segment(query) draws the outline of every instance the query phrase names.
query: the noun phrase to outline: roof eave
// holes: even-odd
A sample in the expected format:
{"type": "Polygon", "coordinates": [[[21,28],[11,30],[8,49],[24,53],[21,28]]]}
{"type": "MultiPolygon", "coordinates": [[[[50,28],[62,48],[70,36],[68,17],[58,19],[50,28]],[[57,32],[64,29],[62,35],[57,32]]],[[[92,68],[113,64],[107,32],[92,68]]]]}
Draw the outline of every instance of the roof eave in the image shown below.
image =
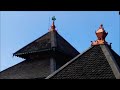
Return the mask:
{"type": "Polygon", "coordinates": [[[37,53],[45,51],[50,51],[52,49],[50,48],[51,49],[47,49],[36,51],[34,51],[22,53],[14,53],[13,56],[19,56],[28,54],[37,53]]]}

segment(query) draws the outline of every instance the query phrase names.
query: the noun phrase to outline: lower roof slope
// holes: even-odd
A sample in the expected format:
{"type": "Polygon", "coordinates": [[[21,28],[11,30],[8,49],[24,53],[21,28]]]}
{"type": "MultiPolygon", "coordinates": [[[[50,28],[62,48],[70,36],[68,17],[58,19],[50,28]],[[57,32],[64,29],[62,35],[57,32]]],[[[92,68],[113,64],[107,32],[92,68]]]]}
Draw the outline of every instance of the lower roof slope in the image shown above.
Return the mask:
{"type": "Polygon", "coordinates": [[[44,78],[49,75],[48,69],[49,67],[49,61],[45,60],[26,60],[24,61],[19,63],[7,69],[2,71],[1,73],[0,71],[0,79],[31,79],[41,77],[39,78],[44,78]],[[46,62],[46,64],[43,63],[46,62]]]}
{"type": "Polygon", "coordinates": [[[92,46],[91,48],[84,52],[85,53],[80,54],[71,60],[56,71],[52,74],[47,77],[46,79],[113,79],[120,78],[120,67],[118,63],[120,63],[120,56],[115,53],[111,48],[106,45],[95,45],[97,46],[92,46]]]}

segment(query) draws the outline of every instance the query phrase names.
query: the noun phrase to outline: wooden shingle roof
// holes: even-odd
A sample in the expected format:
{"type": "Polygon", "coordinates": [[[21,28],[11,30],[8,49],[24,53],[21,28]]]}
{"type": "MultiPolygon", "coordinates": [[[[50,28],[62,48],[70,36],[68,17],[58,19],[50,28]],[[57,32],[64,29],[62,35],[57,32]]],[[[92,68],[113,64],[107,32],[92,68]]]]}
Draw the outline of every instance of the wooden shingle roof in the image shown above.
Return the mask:
{"type": "Polygon", "coordinates": [[[60,68],[53,73],[54,74],[49,75],[46,79],[120,79],[120,56],[113,51],[108,45],[94,45],[96,46],[91,46],[88,50],[83,53],[78,55],[74,58],[68,62],[60,68]]]}
{"type": "Polygon", "coordinates": [[[26,54],[37,53],[45,51],[50,51],[52,50],[61,52],[69,56],[75,57],[75,56],[79,54],[79,52],[71,45],[56,31],[51,31],[47,33],[37,39],[24,47],[13,54],[14,56],[18,56],[21,57],[21,56],[26,54]]]}

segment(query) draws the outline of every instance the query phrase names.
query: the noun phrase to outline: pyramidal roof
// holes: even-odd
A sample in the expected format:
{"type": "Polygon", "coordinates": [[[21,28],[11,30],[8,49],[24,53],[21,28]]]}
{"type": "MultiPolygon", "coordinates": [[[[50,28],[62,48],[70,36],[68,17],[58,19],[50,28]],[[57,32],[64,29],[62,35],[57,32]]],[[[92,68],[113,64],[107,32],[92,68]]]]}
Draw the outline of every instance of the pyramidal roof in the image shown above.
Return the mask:
{"type": "MultiPolygon", "coordinates": [[[[66,62],[79,54],[79,52],[72,46],[61,36],[58,33],[55,29],[55,27],[54,22],[55,18],[52,18],[53,22],[51,26],[51,29],[45,34],[34,41],[27,45],[13,54],[16,56],[17,56],[27,59],[15,65],[4,70],[0,72],[0,79],[34,79],[40,77],[40,78],[44,78],[50,74],[49,69],[51,68],[50,65],[52,65],[53,62],[49,61],[51,60],[43,59],[43,56],[45,56],[45,58],[49,58],[49,56],[52,56],[54,51],[54,57],[56,58],[55,60],[61,64],[66,62]],[[33,57],[32,59],[30,58],[29,60],[29,56],[33,57]],[[36,58],[36,56],[38,56],[41,58],[36,58]]],[[[55,65],[58,67],[60,66],[55,65]]]]}
{"type": "MultiPolygon", "coordinates": [[[[111,45],[107,45],[109,44],[105,41],[106,34],[105,30],[101,30],[97,29],[100,30],[96,32],[96,34],[98,38],[99,39],[94,42],[92,42],[91,47],[81,54],[78,55],[64,65],[53,73],[46,78],[47,79],[120,79],[120,56],[111,49],[111,45]]],[[[102,29],[102,28],[103,27],[99,28],[102,29]]]]}
{"type": "Polygon", "coordinates": [[[52,18],[53,22],[51,26],[51,29],[45,34],[32,42],[24,47],[13,54],[15,56],[23,57],[22,56],[22,55],[34,53],[38,52],[47,51],[54,50],[59,51],[65,54],[73,57],[79,54],[79,52],[71,45],[56,31],[58,30],[55,30],[55,26],[54,21],[55,21],[55,17],[52,18]]]}

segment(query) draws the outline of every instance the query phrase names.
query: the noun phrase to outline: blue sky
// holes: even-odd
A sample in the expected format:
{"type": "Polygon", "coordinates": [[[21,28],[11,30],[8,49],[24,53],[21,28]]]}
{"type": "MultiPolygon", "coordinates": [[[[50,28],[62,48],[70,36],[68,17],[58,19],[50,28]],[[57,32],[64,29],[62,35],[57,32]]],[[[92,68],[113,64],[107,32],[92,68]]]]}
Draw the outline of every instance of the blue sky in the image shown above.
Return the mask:
{"type": "Polygon", "coordinates": [[[1,71],[18,63],[24,60],[22,59],[17,57],[13,57],[12,54],[29,43],[46,33],[48,32],[48,27],[49,29],[52,22],[51,17],[54,16],[56,17],[56,21],[55,22],[56,28],[59,34],[63,37],[73,46],[80,52],[82,52],[89,48],[91,43],[90,41],[93,41],[97,39],[96,35],[95,34],[95,30],[97,30],[99,28],[100,24],[103,24],[104,28],[108,33],[106,40],[108,43],[112,43],[112,48],[116,53],[120,55],[120,42],[119,44],[120,38],[120,15],[118,15],[118,11],[1,11],[0,14],[0,71],[1,71]],[[49,19],[50,17],[50,21],[49,19]]]}

